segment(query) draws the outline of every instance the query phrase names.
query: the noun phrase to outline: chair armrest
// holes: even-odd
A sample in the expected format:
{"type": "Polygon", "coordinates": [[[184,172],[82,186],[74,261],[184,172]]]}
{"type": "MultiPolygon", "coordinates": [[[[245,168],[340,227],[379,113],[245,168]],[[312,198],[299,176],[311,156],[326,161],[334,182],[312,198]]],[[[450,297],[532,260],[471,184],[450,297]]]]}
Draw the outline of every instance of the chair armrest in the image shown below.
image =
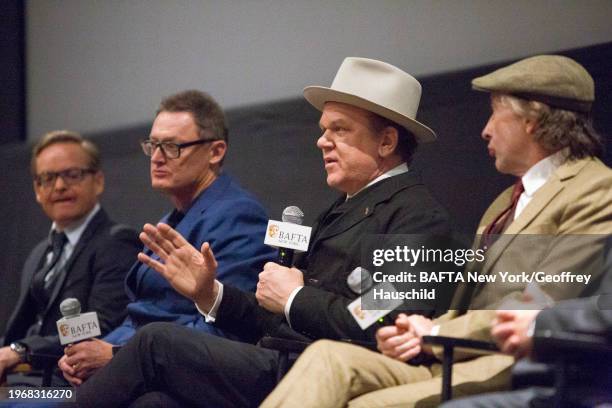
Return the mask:
{"type": "Polygon", "coordinates": [[[40,373],[42,370],[42,386],[50,386],[51,384],[54,371],[57,366],[57,362],[61,356],[51,354],[39,353],[29,353],[28,356],[30,363],[24,363],[16,366],[9,372],[16,373],[27,374],[33,372],[40,373]]]}
{"type": "Polygon", "coordinates": [[[562,360],[583,360],[585,354],[595,354],[612,356],[612,345],[606,337],[588,334],[572,333],[546,330],[534,333],[533,339],[535,356],[540,360],[545,361],[562,360]]]}
{"type": "Polygon", "coordinates": [[[296,353],[300,353],[304,351],[311,343],[311,342],[275,337],[265,336],[260,339],[258,343],[261,347],[276,350],[280,352],[296,353]]]}
{"type": "Polygon", "coordinates": [[[58,361],[63,355],[58,355],[42,353],[29,353],[28,357],[31,364],[34,368],[45,369],[49,367],[55,367],[58,361]]]}
{"type": "Polygon", "coordinates": [[[470,339],[449,337],[445,336],[432,336],[428,335],[422,337],[423,344],[442,346],[444,351],[442,364],[443,368],[442,373],[442,401],[449,401],[452,397],[452,369],[454,348],[468,348],[493,352],[499,352],[498,348],[494,343],[470,339]]]}
{"type": "Polygon", "coordinates": [[[499,348],[494,343],[485,341],[461,338],[457,338],[444,336],[435,336],[427,335],[422,337],[423,344],[428,344],[454,348],[468,348],[486,351],[499,352],[499,348]]]}
{"type": "Polygon", "coordinates": [[[574,351],[600,353],[612,353],[612,344],[605,337],[588,334],[572,333],[547,330],[534,333],[533,340],[535,344],[555,353],[564,353],[570,351],[574,351]]]}

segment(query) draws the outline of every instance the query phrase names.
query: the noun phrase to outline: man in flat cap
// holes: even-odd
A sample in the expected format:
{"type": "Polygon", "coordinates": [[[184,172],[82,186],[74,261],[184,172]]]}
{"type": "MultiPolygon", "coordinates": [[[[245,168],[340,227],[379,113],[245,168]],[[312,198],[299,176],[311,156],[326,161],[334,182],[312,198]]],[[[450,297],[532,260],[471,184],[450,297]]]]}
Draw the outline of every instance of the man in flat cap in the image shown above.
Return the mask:
{"type": "MultiPolygon", "coordinates": [[[[422,344],[422,335],[439,335],[491,341],[491,323],[495,317],[495,309],[505,307],[540,309],[552,301],[591,294],[601,280],[602,252],[606,234],[612,233],[612,171],[596,158],[603,151],[600,139],[592,127],[588,112],[595,97],[593,80],[582,66],[567,57],[546,55],[528,58],[472,81],[474,89],[491,93],[492,114],[481,134],[499,172],[517,177],[517,182],[498,197],[483,215],[474,245],[486,250],[486,258],[479,268],[480,274],[499,277],[499,271],[507,272],[517,279],[513,282],[475,283],[467,281],[459,286],[452,303],[454,309],[434,320],[418,315],[400,315],[394,325],[381,328],[377,333],[378,348],[382,354],[351,345],[328,341],[319,341],[310,346],[263,404],[264,408],[286,406],[317,407],[385,407],[436,406],[440,403],[442,351],[422,344]],[[589,284],[561,283],[568,271],[589,274],[589,284]],[[542,280],[530,286],[519,274],[543,271],[542,280]],[[427,364],[411,365],[404,363],[417,356],[430,358],[427,364]]],[[[508,388],[513,357],[508,355],[486,355],[455,352],[453,395],[466,395],[508,388]]]]}
{"type": "Polygon", "coordinates": [[[308,252],[290,268],[271,262],[267,263],[260,275],[255,296],[216,281],[216,263],[214,255],[205,243],[199,252],[167,225],[145,226],[146,246],[161,257],[160,263],[144,255],[138,259],[160,272],[176,290],[194,301],[202,313],[214,326],[249,339],[253,344],[241,343],[185,330],[175,325],[157,323],[144,328],[118,353],[108,365],[77,390],[77,401],[83,406],[147,406],[153,403],[168,406],[170,399],[180,406],[228,407],[257,406],[275,385],[279,360],[278,352],[253,345],[264,335],[312,340],[323,338],[375,341],[376,324],[367,330],[362,330],[348,309],[348,305],[360,295],[350,284],[352,276],[360,273],[362,263],[362,239],[371,234],[449,234],[447,213],[435,200],[409,166],[418,143],[435,140],[434,131],[415,120],[422,88],[415,78],[394,66],[383,62],[364,58],[346,58],[330,87],[311,86],[304,90],[304,97],[322,113],[319,123],[322,133],[315,143],[321,151],[329,186],[339,191],[342,195],[318,220],[313,230],[308,252]]]}

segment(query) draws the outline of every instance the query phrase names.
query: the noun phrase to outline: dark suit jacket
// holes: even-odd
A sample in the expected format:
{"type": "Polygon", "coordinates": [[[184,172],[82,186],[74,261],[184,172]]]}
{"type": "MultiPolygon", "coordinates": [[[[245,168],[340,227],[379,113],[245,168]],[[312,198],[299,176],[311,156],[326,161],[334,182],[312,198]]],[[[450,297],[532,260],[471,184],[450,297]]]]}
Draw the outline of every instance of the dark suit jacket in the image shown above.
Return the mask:
{"type": "MultiPolygon", "coordinates": [[[[574,338],[574,334],[586,334],[606,338],[608,344],[612,344],[612,236],[608,236],[604,252],[606,258],[603,273],[603,278],[597,291],[598,295],[590,297],[562,301],[547,309],[542,310],[537,316],[533,340],[533,350],[531,358],[520,360],[513,369],[514,383],[519,384],[544,386],[553,386],[555,375],[554,364],[541,364],[553,362],[560,357],[559,350],[551,346],[549,335],[574,338]]],[[[609,354],[595,355],[577,349],[570,353],[563,353],[567,363],[571,362],[574,368],[566,370],[566,373],[580,373],[580,379],[574,378],[568,382],[568,386],[572,387],[586,382],[596,387],[610,377],[610,367],[609,354]]],[[[509,407],[518,394],[517,393],[500,394],[506,399],[499,400],[509,407]]],[[[532,388],[530,400],[542,394],[542,388],[532,388]]],[[[609,389],[610,381],[609,379],[603,389],[609,389]]]]}
{"type": "Polygon", "coordinates": [[[23,268],[18,302],[7,324],[3,343],[6,345],[16,341],[25,344],[30,352],[62,355],[62,350],[57,333],[56,321],[62,317],[58,306],[65,298],[74,297],[80,301],[82,312],[93,311],[97,312],[103,334],[113,329],[125,316],[125,308],[128,301],[123,284],[125,276],[141,247],[136,232],[124,226],[115,224],[110,220],[104,210],[100,209],[87,226],[66,263],[51,296],[41,321],[39,335],[25,337],[29,327],[36,322],[37,312],[35,300],[30,295],[30,285],[33,277],[47,248],[47,239],[38,244],[29,255],[23,268]]]}
{"type": "Polygon", "coordinates": [[[442,235],[449,234],[450,230],[447,213],[432,196],[414,173],[409,172],[380,181],[361,192],[345,203],[343,197],[319,217],[313,231],[308,254],[297,262],[296,266],[303,270],[305,285],[293,300],[290,312],[291,329],[287,324],[284,315],[275,315],[258,306],[254,295],[225,285],[223,298],[218,311],[215,325],[255,342],[264,334],[282,337],[295,337],[368,340],[373,341],[377,324],[363,332],[347,309],[347,305],[358,296],[347,286],[347,277],[355,268],[362,265],[362,255],[361,240],[368,234],[419,234],[428,233],[442,235]]]}
{"type": "MultiPolygon", "coordinates": [[[[547,331],[554,333],[560,332],[599,335],[607,338],[608,342],[612,342],[612,235],[606,241],[606,258],[602,282],[598,290],[599,295],[587,298],[570,300],[557,303],[554,307],[544,310],[538,314],[536,321],[535,334],[547,331]]],[[[545,350],[540,350],[540,347],[546,347],[535,340],[534,345],[534,355],[545,354],[545,350]]]]}

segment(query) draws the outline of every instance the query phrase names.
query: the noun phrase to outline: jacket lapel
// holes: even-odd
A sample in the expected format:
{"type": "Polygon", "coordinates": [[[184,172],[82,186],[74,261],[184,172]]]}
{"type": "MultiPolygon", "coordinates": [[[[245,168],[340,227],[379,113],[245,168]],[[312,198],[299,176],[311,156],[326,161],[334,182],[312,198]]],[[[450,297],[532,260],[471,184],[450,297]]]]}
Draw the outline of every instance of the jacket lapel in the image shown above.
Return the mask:
{"type": "Polygon", "coordinates": [[[558,168],[552,175],[550,180],[543,185],[535,194],[533,198],[521,213],[517,219],[512,222],[504,233],[494,245],[490,248],[487,260],[487,265],[493,265],[510,244],[511,244],[518,234],[522,233],[534,220],[565,187],[565,181],[575,176],[586,164],[587,160],[579,160],[565,163],[558,168]]]}
{"type": "MultiPolygon", "coordinates": [[[[419,177],[413,173],[410,172],[385,179],[369,187],[352,198],[347,202],[333,207],[325,216],[333,215],[337,211],[343,212],[339,216],[328,225],[320,226],[316,239],[310,250],[312,250],[317,242],[324,240],[342,233],[371,216],[374,212],[376,206],[380,203],[387,201],[398,192],[402,190],[421,183],[419,177]]],[[[325,222],[323,218],[320,222],[325,222]]]]}
{"type": "Polygon", "coordinates": [[[92,219],[79,239],[70,257],[62,267],[56,283],[45,311],[45,315],[47,314],[58,296],[61,292],[68,276],[71,272],[72,266],[76,260],[92,238],[99,227],[108,221],[108,217],[101,207],[97,214],[92,219]]]}
{"type": "MultiPolygon", "coordinates": [[[[181,220],[174,228],[178,232],[187,240],[191,242],[191,237],[189,233],[202,217],[203,213],[220,198],[224,195],[231,182],[231,177],[225,173],[221,173],[214,181],[213,183],[197,196],[181,220]]],[[[126,276],[126,290],[130,299],[135,299],[142,281],[147,273],[148,267],[142,268],[143,264],[137,261],[132,267],[126,276]]],[[[157,256],[148,248],[143,246],[143,252],[157,260],[157,256]]],[[[171,212],[162,217],[159,222],[166,224],[171,212]]]]}
{"type": "Polygon", "coordinates": [[[48,245],[48,239],[45,240],[38,244],[27,259],[27,265],[23,270],[23,274],[20,285],[21,289],[18,300],[6,324],[6,331],[4,334],[4,343],[15,340],[16,333],[20,333],[26,330],[22,325],[24,321],[24,314],[28,313],[25,309],[29,295],[30,287],[34,274],[40,269],[40,265],[43,263],[42,258],[46,256],[48,245]]]}
{"type": "Polygon", "coordinates": [[[184,234],[196,223],[202,218],[202,214],[211,206],[215,204],[219,199],[223,197],[231,182],[231,178],[226,173],[221,173],[210,186],[209,186],[197,197],[195,199],[181,221],[177,224],[175,229],[188,239],[184,234]]]}

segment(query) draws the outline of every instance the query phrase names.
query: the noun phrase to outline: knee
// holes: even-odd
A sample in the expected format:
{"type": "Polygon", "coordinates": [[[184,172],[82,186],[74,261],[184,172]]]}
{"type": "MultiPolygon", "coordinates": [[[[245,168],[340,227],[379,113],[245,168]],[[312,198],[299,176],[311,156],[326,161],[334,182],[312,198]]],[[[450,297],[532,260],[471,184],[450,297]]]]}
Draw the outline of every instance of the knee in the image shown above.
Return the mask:
{"type": "Polygon", "coordinates": [[[136,344],[138,348],[155,345],[166,344],[172,339],[173,331],[173,324],[164,322],[155,322],[146,325],[139,329],[129,343],[136,344]]]}
{"type": "Polygon", "coordinates": [[[305,354],[316,358],[335,359],[340,358],[341,360],[346,353],[346,349],[348,345],[338,341],[327,340],[325,339],[323,340],[319,340],[310,345],[306,350],[305,354]]]}
{"type": "Polygon", "coordinates": [[[328,354],[334,347],[336,342],[331,340],[323,339],[322,340],[318,340],[309,345],[305,351],[305,353],[322,355],[320,354],[328,354]]]}
{"type": "Polygon", "coordinates": [[[172,333],[172,330],[175,325],[176,324],[164,322],[154,322],[148,324],[137,330],[135,337],[145,338],[166,336],[172,333]]]}

